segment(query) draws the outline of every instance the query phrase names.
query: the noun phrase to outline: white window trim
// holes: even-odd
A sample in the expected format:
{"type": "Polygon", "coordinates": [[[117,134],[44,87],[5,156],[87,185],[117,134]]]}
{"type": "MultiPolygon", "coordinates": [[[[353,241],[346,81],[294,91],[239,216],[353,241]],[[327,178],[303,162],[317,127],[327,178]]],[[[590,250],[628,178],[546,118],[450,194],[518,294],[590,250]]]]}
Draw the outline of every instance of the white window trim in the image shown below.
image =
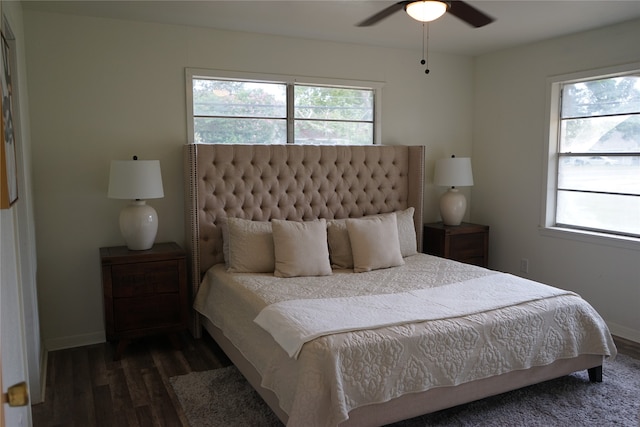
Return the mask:
{"type": "MultiPolygon", "coordinates": [[[[187,140],[188,144],[193,144],[195,139],[194,133],[193,112],[193,78],[217,78],[233,80],[259,81],[290,84],[299,84],[320,85],[334,87],[345,87],[357,89],[372,89],[374,93],[374,130],[373,144],[377,145],[381,144],[381,103],[383,82],[340,79],[325,78],[301,76],[240,72],[224,70],[201,69],[195,68],[185,68],[187,115],[187,140]]],[[[293,120],[289,116],[287,120],[293,120]]]]}
{"type": "Polygon", "coordinates": [[[546,133],[543,164],[542,185],[543,190],[541,207],[539,232],[542,236],[572,240],[601,245],[612,246],[627,249],[640,250],[640,238],[581,230],[555,226],[556,194],[558,174],[558,167],[557,144],[559,129],[558,101],[561,83],[574,82],[600,77],[604,78],[613,77],[640,69],[640,62],[627,64],[548,77],[546,81],[546,128],[548,132],[546,133]]]}

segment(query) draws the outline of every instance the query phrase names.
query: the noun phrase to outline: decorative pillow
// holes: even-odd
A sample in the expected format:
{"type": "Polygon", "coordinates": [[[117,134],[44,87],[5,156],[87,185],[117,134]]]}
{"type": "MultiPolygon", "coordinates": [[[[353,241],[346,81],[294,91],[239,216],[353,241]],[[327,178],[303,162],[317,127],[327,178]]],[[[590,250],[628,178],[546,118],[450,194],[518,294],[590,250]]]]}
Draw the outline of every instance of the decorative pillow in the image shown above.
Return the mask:
{"type": "Polygon", "coordinates": [[[365,272],[377,269],[399,266],[404,264],[399,243],[397,221],[395,215],[387,215],[383,216],[373,216],[356,219],[347,219],[346,223],[352,249],[355,272],[365,272]]]}
{"type": "Polygon", "coordinates": [[[346,223],[346,219],[336,219],[327,221],[327,234],[330,259],[331,263],[334,268],[353,269],[353,261],[352,250],[346,223]]]}
{"type": "Polygon", "coordinates": [[[278,277],[321,276],[332,274],[327,243],[327,225],[324,219],[306,222],[280,220],[274,219],[272,224],[275,260],[275,268],[274,275],[278,277]]]}
{"type": "MultiPolygon", "coordinates": [[[[352,249],[346,225],[346,219],[335,219],[328,221],[328,227],[327,232],[331,264],[335,268],[353,269],[353,260],[352,249]]],[[[417,239],[413,217],[415,211],[414,207],[410,207],[405,210],[363,217],[363,218],[380,217],[395,215],[397,220],[399,243],[402,256],[405,257],[417,254],[417,239]]]]}
{"type": "Polygon", "coordinates": [[[275,267],[274,247],[272,231],[272,224],[269,222],[262,222],[236,218],[227,218],[228,234],[228,272],[258,273],[273,272],[275,267]]]}
{"type": "Polygon", "coordinates": [[[225,267],[228,271],[229,267],[229,228],[228,224],[227,217],[220,218],[219,226],[221,230],[223,246],[223,255],[225,267]]]}
{"type": "MultiPolygon", "coordinates": [[[[415,210],[414,207],[410,207],[402,211],[396,211],[395,214],[397,218],[397,223],[400,248],[403,257],[405,257],[417,254],[417,239],[414,221],[414,214],[415,210]]],[[[386,216],[391,214],[382,214],[386,216]]]]}

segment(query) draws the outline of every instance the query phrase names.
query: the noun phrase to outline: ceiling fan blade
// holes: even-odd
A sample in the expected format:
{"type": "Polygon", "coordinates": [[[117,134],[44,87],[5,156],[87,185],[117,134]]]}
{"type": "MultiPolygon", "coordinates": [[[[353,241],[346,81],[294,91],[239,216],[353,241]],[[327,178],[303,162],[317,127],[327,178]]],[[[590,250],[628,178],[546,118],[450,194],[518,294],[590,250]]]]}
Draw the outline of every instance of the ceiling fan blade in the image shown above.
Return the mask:
{"type": "Polygon", "coordinates": [[[403,9],[406,4],[411,3],[411,1],[400,1],[382,10],[374,15],[356,25],[360,27],[364,27],[373,25],[400,10],[403,9]]]}
{"type": "Polygon", "coordinates": [[[477,28],[482,27],[494,21],[494,19],[474,7],[463,1],[453,0],[455,1],[451,1],[451,5],[447,12],[453,15],[472,26],[477,28]]]}

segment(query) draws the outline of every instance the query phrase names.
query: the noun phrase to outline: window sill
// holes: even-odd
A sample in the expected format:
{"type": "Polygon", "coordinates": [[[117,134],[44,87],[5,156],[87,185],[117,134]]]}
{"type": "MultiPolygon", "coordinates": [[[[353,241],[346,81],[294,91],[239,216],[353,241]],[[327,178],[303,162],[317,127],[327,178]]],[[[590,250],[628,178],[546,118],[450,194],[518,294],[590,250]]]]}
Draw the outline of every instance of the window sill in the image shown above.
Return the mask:
{"type": "Polygon", "coordinates": [[[541,236],[565,239],[583,242],[598,245],[610,246],[625,249],[640,251],[640,239],[638,238],[612,235],[601,233],[557,227],[540,227],[539,232],[541,236]]]}

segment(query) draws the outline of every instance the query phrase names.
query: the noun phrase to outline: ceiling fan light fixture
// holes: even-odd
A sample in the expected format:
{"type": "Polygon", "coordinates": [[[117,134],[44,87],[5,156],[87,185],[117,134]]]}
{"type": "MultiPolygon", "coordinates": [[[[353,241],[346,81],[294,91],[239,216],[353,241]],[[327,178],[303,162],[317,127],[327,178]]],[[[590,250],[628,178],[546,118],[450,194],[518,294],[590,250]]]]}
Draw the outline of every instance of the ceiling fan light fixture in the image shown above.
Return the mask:
{"type": "Polygon", "coordinates": [[[430,22],[435,20],[442,16],[447,10],[449,6],[447,2],[434,0],[428,0],[424,1],[417,1],[410,3],[405,6],[405,11],[414,19],[421,22],[430,22]]]}

